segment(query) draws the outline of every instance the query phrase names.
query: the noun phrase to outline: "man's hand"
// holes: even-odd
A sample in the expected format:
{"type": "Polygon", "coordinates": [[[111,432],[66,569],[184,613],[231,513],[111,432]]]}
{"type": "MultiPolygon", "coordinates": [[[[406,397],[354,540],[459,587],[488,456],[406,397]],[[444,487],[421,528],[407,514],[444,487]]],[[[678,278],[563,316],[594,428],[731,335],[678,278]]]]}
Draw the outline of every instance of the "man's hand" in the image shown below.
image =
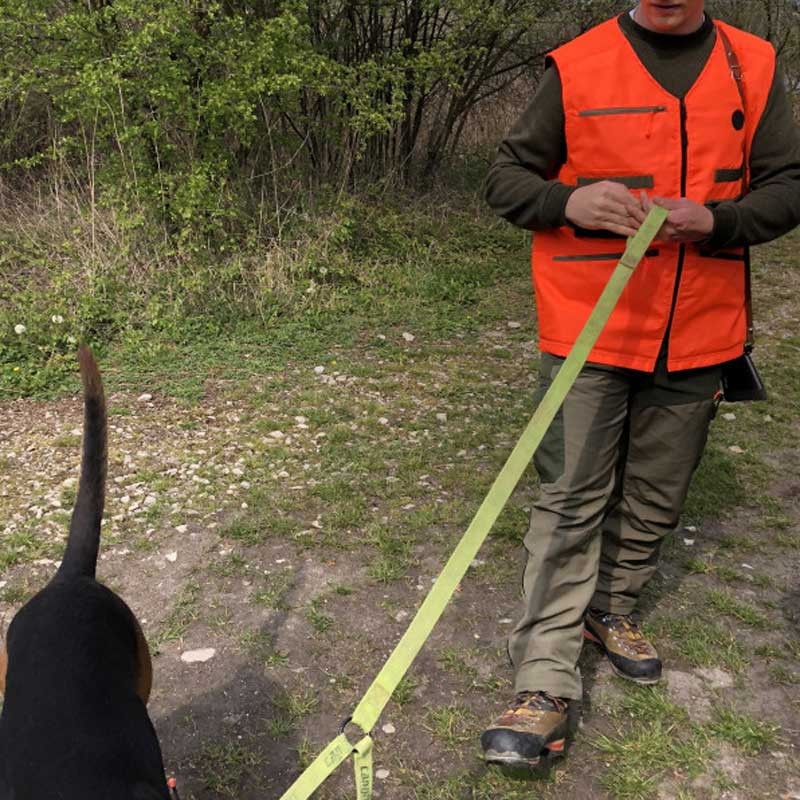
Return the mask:
{"type": "Polygon", "coordinates": [[[710,235],[713,229],[714,219],[710,209],[687,198],[666,198],[657,196],[650,199],[643,191],[640,196],[643,210],[648,213],[654,204],[669,210],[668,217],[655,238],[660,241],[676,242],[680,243],[700,240],[710,235]]]}
{"type": "Polygon", "coordinates": [[[600,181],[577,189],[570,196],[565,209],[566,218],[576,226],[588,229],[603,229],[626,236],[634,236],[646,215],[640,204],[623,184],[611,181],[600,181]]]}

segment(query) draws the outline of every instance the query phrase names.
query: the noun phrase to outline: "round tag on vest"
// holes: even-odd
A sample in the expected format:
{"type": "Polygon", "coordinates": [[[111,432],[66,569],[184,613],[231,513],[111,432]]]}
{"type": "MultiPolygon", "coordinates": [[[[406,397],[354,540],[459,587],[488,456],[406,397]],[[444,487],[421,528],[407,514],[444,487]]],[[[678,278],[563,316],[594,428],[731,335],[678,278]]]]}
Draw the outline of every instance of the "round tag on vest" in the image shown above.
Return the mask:
{"type": "Polygon", "coordinates": [[[742,110],[738,109],[733,112],[731,120],[732,124],[735,130],[740,130],[744,127],[745,121],[745,116],[742,110]]]}

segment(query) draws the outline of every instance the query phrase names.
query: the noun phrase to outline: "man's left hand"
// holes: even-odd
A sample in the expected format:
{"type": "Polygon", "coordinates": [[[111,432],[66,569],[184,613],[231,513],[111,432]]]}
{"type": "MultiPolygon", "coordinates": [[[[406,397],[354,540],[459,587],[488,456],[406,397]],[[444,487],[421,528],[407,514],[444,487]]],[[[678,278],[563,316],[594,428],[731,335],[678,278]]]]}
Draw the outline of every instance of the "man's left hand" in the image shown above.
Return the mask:
{"type": "Polygon", "coordinates": [[[668,209],[669,213],[656,238],[660,241],[676,242],[680,243],[697,241],[706,238],[712,233],[714,221],[712,211],[706,207],[687,198],[667,198],[655,196],[651,199],[642,191],[641,195],[642,209],[648,213],[654,204],[668,209]]]}

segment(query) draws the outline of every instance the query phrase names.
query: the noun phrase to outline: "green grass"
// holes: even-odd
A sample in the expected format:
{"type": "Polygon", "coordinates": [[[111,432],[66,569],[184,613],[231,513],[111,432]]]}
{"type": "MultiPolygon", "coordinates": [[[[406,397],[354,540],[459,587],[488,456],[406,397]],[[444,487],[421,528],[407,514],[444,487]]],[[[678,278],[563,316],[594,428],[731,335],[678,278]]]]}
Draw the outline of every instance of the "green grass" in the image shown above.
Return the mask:
{"type": "Polygon", "coordinates": [[[201,775],[207,790],[226,797],[237,797],[239,790],[239,785],[247,774],[262,762],[263,756],[239,743],[222,743],[208,745],[200,752],[198,760],[201,767],[201,775]]]}
{"type": "Polygon", "coordinates": [[[283,711],[288,719],[294,722],[310,714],[317,708],[319,701],[316,693],[311,689],[292,691],[279,695],[275,702],[276,706],[283,711]]]}
{"type": "Polygon", "coordinates": [[[199,616],[199,604],[201,589],[201,584],[196,580],[192,579],[186,583],[172,603],[172,609],[162,624],[158,632],[149,642],[151,654],[155,656],[160,655],[161,645],[167,642],[181,639],[191,625],[199,616]]]}
{"type": "Polygon", "coordinates": [[[318,633],[323,633],[327,631],[334,625],[334,618],[320,609],[324,602],[321,598],[317,598],[311,602],[309,607],[306,611],[306,619],[318,633]]]}
{"type": "Polygon", "coordinates": [[[719,624],[696,614],[689,610],[683,610],[670,616],[661,616],[649,622],[647,628],[659,642],[666,640],[669,648],[688,661],[692,666],[701,667],[721,666],[736,673],[740,672],[750,663],[746,648],[741,645],[737,637],[719,624]]]}
{"type": "Polygon", "coordinates": [[[595,736],[589,741],[602,755],[609,766],[601,781],[616,800],[652,800],[664,778],[678,772],[692,779],[702,773],[713,757],[713,752],[703,730],[690,722],[685,711],[670,702],[663,688],[647,688],[628,691],[618,714],[616,734],[595,736]]]}
{"type": "Polygon", "coordinates": [[[715,708],[715,718],[710,727],[713,734],[718,738],[731,743],[747,755],[754,756],[775,745],[780,727],[775,724],[755,719],[751,716],[737,712],[729,708],[715,708]]]}
{"type": "Polygon", "coordinates": [[[719,612],[733,617],[751,627],[758,628],[767,628],[770,623],[766,616],[753,606],[737,600],[725,592],[718,590],[712,590],[706,593],[706,600],[709,606],[719,612]]]}
{"type": "Polygon", "coordinates": [[[407,674],[399,683],[392,695],[392,700],[401,707],[411,703],[414,698],[416,690],[420,685],[419,679],[407,674]]]}
{"type": "Polygon", "coordinates": [[[429,709],[425,716],[423,726],[428,730],[448,749],[458,751],[475,737],[478,727],[478,721],[474,714],[468,707],[461,705],[452,706],[429,709]]]}
{"type": "Polygon", "coordinates": [[[63,550],[64,542],[46,539],[33,528],[13,531],[4,534],[0,540],[0,573],[17,564],[31,561],[42,558],[57,558],[63,550]]]}

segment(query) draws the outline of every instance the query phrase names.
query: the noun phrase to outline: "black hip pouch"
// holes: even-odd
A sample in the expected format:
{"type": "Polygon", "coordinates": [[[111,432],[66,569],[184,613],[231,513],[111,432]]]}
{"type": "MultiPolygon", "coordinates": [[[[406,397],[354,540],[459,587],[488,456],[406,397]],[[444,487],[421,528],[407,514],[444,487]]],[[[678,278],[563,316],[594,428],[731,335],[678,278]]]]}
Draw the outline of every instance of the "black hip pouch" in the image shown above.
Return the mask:
{"type": "Polygon", "coordinates": [[[746,348],[744,354],[737,358],[722,364],[722,383],[724,400],[728,402],[757,401],[767,400],[767,393],[764,385],[752,360],[749,348],[746,348]]]}

